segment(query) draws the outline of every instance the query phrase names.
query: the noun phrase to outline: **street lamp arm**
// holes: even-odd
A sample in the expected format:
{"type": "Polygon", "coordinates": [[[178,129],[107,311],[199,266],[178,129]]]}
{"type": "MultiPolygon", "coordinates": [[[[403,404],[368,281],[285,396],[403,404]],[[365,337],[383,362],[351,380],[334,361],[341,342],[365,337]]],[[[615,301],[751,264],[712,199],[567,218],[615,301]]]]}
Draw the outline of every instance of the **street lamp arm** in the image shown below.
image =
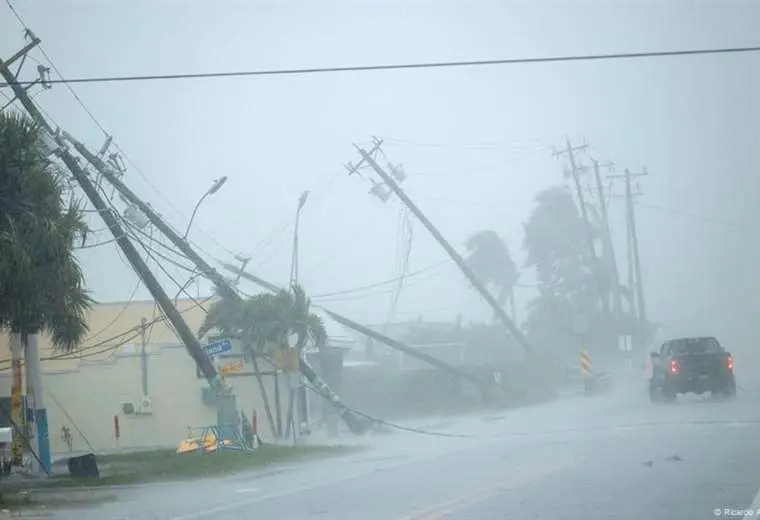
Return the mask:
{"type": "Polygon", "coordinates": [[[186,239],[188,235],[193,222],[197,212],[200,206],[207,196],[208,196],[212,193],[210,189],[209,191],[204,194],[199,200],[196,204],[192,213],[191,217],[189,221],[186,229],[183,235],[183,239],[186,239]]]}

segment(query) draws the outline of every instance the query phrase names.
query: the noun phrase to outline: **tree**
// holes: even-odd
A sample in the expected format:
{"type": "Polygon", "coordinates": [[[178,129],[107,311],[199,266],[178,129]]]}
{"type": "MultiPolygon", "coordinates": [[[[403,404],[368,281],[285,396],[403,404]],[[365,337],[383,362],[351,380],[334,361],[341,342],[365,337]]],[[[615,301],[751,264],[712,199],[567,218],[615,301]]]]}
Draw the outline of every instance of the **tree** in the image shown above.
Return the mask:
{"type": "Polygon", "coordinates": [[[93,303],[84,287],[84,276],[74,253],[74,240],[87,230],[79,205],[76,201],[64,202],[65,176],[56,164],[47,158],[39,145],[40,129],[26,117],[12,113],[0,113],[0,328],[21,334],[23,338],[46,330],[50,335],[54,346],[68,351],[76,347],[88,331],[86,314],[93,303]]]}
{"type": "Polygon", "coordinates": [[[487,230],[477,232],[469,237],[465,243],[465,247],[469,254],[466,261],[477,277],[484,283],[495,287],[498,291],[496,300],[502,306],[509,297],[513,319],[515,315],[514,288],[519,278],[519,274],[515,263],[512,258],[508,248],[499,235],[493,231],[487,230]]]}
{"type": "MultiPolygon", "coordinates": [[[[21,421],[21,360],[26,349],[28,367],[39,367],[39,354],[37,336],[40,332],[48,332],[55,347],[68,351],[76,347],[88,331],[86,313],[93,303],[84,287],[83,274],[73,251],[73,242],[86,228],[79,206],[73,198],[67,203],[63,201],[67,183],[62,170],[48,157],[39,144],[40,128],[26,117],[8,111],[0,113],[0,329],[10,333],[13,371],[11,419],[17,426],[21,421]]],[[[38,455],[43,469],[49,470],[50,456],[42,388],[36,387],[33,399],[38,431],[38,455]]],[[[13,463],[21,464],[23,446],[16,441],[21,437],[14,434],[13,463]]],[[[35,381],[41,382],[37,371],[35,381]]]]}
{"type": "Polygon", "coordinates": [[[585,226],[569,190],[560,186],[541,191],[536,197],[536,205],[524,226],[525,232],[523,245],[526,251],[526,267],[536,268],[539,296],[530,302],[528,318],[525,325],[528,333],[536,343],[552,349],[563,348],[567,352],[574,347],[573,328],[573,316],[579,313],[584,315],[595,325],[598,321],[599,286],[597,280],[600,264],[589,256],[585,226]]]}
{"type": "Polygon", "coordinates": [[[275,436],[279,434],[273,418],[265,386],[262,380],[258,364],[258,358],[272,359],[288,348],[289,335],[296,334],[295,350],[298,356],[303,355],[303,350],[310,341],[320,350],[327,344],[327,334],[323,321],[320,316],[310,311],[310,302],[301,286],[294,285],[291,292],[282,290],[274,294],[263,293],[244,300],[223,298],[211,306],[198,333],[201,338],[214,328],[224,335],[238,338],[242,341],[243,349],[252,361],[257,381],[264,403],[266,415],[275,436]]]}

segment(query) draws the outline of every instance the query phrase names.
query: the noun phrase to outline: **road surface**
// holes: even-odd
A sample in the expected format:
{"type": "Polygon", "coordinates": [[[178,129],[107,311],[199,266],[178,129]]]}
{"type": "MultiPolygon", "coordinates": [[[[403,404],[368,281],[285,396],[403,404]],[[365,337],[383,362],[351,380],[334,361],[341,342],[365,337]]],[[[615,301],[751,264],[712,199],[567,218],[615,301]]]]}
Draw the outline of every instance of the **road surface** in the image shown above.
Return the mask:
{"type": "Polygon", "coordinates": [[[318,519],[385,520],[599,519],[680,519],[743,518],[748,508],[760,509],[760,503],[755,500],[760,484],[760,392],[745,390],[733,401],[686,398],[672,404],[650,404],[640,381],[631,387],[599,397],[570,397],[528,408],[459,419],[438,425],[439,431],[473,435],[467,438],[439,437],[400,433],[363,440],[375,446],[370,450],[320,463],[187,483],[167,483],[108,491],[116,500],[87,510],[58,511],[52,518],[109,519],[223,520],[254,518],[286,520],[318,519]]]}

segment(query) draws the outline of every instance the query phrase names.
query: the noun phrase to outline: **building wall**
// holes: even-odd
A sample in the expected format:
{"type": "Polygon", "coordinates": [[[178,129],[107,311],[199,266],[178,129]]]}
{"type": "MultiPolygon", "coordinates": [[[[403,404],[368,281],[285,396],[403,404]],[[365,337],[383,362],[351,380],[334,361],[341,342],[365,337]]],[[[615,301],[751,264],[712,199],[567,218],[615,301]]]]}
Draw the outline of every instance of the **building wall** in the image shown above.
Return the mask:
{"type": "MultiPolygon", "coordinates": [[[[203,403],[202,389],[209,385],[198,377],[195,363],[165,323],[157,323],[146,331],[146,350],[148,354],[148,391],[152,404],[152,415],[125,414],[122,410],[122,402],[139,403],[142,397],[140,349],[141,343],[139,325],[142,318],[150,319],[157,315],[151,302],[99,305],[93,308],[89,316],[90,336],[70,356],[54,351],[47,337],[40,338],[45,401],[49,416],[51,447],[55,454],[68,452],[61,429],[64,425],[70,427],[73,438],[73,452],[89,450],[78,428],[96,451],[108,451],[121,448],[140,447],[173,446],[188,435],[188,427],[195,428],[216,423],[216,408],[203,403]],[[114,437],[114,415],[119,417],[120,439],[114,437]]],[[[271,438],[258,386],[254,377],[249,373],[225,378],[237,399],[238,408],[251,418],[254,408],[258,413],[259,431],[266,440],[271,438]]],[[[0,394],[10,395],[11,379],[7,335],[0,338],[0,394]]],[[[193,331],[198,329],[205,314],[190,301],[179,301],[178,306],[193,331]]],[[[265,377],[265,386],[271,401],[274,395],[273,377],[265,377]]]]}

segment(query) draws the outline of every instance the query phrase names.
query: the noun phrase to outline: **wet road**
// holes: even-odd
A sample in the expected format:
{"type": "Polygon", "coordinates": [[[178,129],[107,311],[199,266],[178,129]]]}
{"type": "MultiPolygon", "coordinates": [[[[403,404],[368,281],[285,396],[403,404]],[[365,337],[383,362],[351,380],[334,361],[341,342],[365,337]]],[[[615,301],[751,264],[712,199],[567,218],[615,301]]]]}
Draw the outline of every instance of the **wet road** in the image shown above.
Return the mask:
{"type": "Polygon", "coordinates": [[[488,416],[462,418],[445,425],[439,431],[472,434],[473,438],[444,438],[401,433],[370,439],[374,449],[321,463],[185,484],[170,483],[119,490],[116,501],[90,510],[55,514],[55,518],[213,520],[249,518],[390,520],[553,519],[617,518],[626,519],[681,519],[740,518],[752,504],[760,486],[760,392],[742,392],[735,401],[722,402],[690,398],[671,404],[650,404],[639,382],[634,390],[590,398],[578,397],[488,416]]]}

